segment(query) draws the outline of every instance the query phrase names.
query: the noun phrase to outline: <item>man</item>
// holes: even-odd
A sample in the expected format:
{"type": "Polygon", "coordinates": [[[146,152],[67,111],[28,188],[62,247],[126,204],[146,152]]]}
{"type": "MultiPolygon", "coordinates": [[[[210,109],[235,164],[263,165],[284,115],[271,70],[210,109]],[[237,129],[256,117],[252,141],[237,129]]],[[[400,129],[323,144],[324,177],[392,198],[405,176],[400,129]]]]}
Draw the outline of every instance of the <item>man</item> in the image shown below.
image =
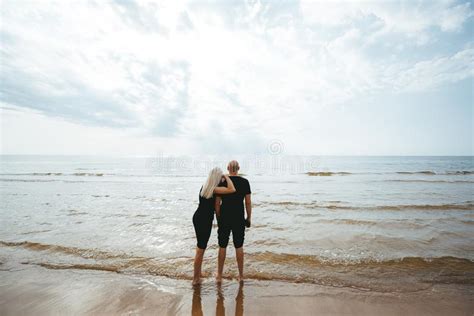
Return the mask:
{"type": "MultiPolygon", "coordinates": [[[[222,282],[223,269],[226,256],[226,250],[229,240],[230,233],[232,232],[233,244],[234,244],[239,273],[238,281],[243,283],[243,268],[244,258],[243,247],[245,232],[245,226],[250,227],[252,210],[251,201],[251,192],[250,185],[248,180],[238,175],[240,167],[238,162],[234,160],[229,163],[227,168],[230,177],[234,184],[236,191],[235,193],[219,196],[216,197],[215,207],[218,224],[218,240],[219,244],[218,265],[218,271],[216,277],[218,283],[222,282]],[[244,199],[247,218],[245,220],[244,209],[244,199]]],[[[224,182],[220,185],[226,185],[224,182]]]]}

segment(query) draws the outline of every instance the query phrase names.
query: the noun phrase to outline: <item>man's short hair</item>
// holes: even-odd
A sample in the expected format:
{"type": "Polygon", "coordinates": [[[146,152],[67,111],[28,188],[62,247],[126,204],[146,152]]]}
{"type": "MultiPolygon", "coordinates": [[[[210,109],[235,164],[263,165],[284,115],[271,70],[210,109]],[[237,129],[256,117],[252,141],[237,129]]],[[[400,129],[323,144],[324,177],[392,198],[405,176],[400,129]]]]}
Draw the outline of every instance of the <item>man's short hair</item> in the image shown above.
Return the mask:
{"type": "Polygon", "coordinates": [[[233,173],[237,172],[240,168],[239,163],[235,160],[231,160],[233,161],[230,161],[227,168],[229,172],[233,172],[233,173]]]}

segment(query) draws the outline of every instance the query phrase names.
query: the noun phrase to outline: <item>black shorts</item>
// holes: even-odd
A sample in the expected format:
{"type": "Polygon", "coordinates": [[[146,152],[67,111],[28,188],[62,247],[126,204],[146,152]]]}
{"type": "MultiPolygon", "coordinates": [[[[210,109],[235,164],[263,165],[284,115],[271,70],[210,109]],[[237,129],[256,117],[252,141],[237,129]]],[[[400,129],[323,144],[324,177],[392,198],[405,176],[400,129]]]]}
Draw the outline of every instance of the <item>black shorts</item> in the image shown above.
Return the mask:
{"type": "Polygon", "coordinates": [[[218,220],[218,242],[220,248],[226,248],[228,244],[230,235],[231,231],[232,233],[233,243],[235,248],[240,248],[243,246],[245,234],[245,218],[231,219],[222,218],[218,220]]]}

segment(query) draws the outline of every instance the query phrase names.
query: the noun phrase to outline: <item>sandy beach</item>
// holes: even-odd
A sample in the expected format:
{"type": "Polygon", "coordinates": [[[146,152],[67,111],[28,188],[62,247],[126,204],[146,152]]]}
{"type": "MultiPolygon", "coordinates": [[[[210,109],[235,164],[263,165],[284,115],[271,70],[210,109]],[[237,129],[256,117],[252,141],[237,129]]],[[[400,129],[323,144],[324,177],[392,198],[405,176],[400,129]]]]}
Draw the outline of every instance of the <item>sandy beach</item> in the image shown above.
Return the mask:
{"type": "Polygon", "coordinates": [[[73,270],[53,270],[31,265],[9,266],[2,264],[0,292],[0,315],[6,315],[148,315],[323,315],[471,315],[474,310],[474,301],[468,293],[473,291],[471,284],[462,291],[449,285],[435,285],[430,290],[407,293],[377,293],[345,288],[307,284],[293,284],[282,282],[247,280],[242,287],[234,280],[225,280],[222,286],[217,286],[212,279],[205,279],[201,286],[193,288],[189,281],[175,280],[169,278],[121,274],[112,272],[73,270]]]}

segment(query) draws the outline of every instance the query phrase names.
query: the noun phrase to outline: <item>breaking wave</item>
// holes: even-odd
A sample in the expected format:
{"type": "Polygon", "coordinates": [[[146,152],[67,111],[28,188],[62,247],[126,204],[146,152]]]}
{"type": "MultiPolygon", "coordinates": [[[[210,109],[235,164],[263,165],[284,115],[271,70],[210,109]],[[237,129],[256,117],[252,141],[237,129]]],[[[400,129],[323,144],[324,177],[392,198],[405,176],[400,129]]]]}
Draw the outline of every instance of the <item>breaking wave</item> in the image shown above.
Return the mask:
{"type": "MultiPolygon", "coordinates": [[[[422,282],[413,282],[414,279],[419,280],[430,279],[430,284],[440,283],[467,284],[474,284],[474,261],[465,258],[447,257],[424,258],[420,257],[408,257],[396,259],[381,260],[371,259],[328,259],[313,255],[308,255],[268,252],[246,253],[246,278],[257,280],[272,280],[296,283],[304,283],[317,284],[339,287],[346,287],[383,292],[416,291],[425,290],[430,287],[422,282]],[[386,282],[383,275],[392,278],[390,282],[386,282]],[[380,277],[374,280],[374,275],[380,277]]],[[[36,265],[49,269],[60,270],[92,270],[128,274],[138,274],[158,276],[191,281],[193,273],[193,257],[160,258],[131,256],[124,253],[116,253],[92,249],[87,249],[30,242],[12,242],[0,241],[0,246],[11,247],[18,247],[37,252],[50,252],[51,256],[42,254],[40,259],[25,261],[21,263],[36,265]],[[58,259],[55,255],[73,255],[71,259],[58,259]]],[[[216,258],[206,257],[204,264],[203,277],[212,277],[216,258]]],[[[226,274],[227,278],[235,277],[235,272],[226,274]]]]}
{"type": "Polygon", "coordinates": [[[470,170],[451,171],[439,172],[432,171],[428,170],[421,171],[407,171],[385,172],[360,172],[355,173],[351,172],[341,172],[321,171],[319,172],[313,171],[305,173],[310,176],[330,176],[345,175],[372,174],[387,174],[410,175],[418,175],[416,174],[423,175],[473,175],[474,171],[470,170]]]}
{"type": "Polygon", "coordinates": [[[390,205],[362,206],[352,206],[348,205],[313,202],[284,201],[272,202],[267,202],[264,201],[253,204],[256,206],[281,206],[292,207],[317,208],[336,210],[385,210],[389,211],[408,210],[474,210],[474,201],[467,201],[463,203],[441,204],[412,204],[390,205]]]}

